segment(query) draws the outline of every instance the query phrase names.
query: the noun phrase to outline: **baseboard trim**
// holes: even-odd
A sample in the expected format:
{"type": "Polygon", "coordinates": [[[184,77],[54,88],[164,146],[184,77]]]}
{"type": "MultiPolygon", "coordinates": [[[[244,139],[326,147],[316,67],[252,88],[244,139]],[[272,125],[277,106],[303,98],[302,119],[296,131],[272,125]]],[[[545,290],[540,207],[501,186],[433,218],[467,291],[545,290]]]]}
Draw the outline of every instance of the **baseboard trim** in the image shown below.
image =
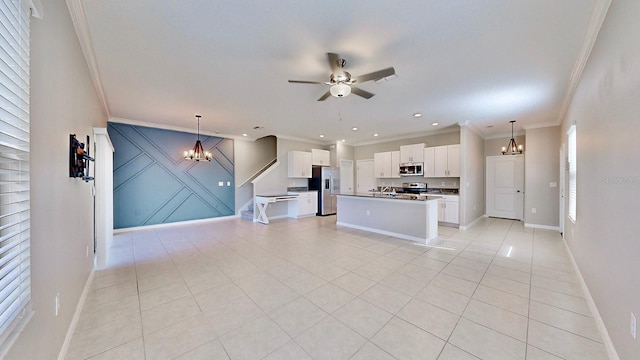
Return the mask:
{"type": "Polygon", "coordinates": [[[593,314],[596,325],[602,337],[610,360],[620,360],[605,325],[583,277],[573,255],[571,250],[566,241],[563,235],[562,240],[571,262],[579,280],[581,287],[586,295],[587,302],[592,314],[593,314]]]}
{"type": "Polygon", "coordinates": [[[466,230],[468,229],[484,218],[488,217],[486,216],[488,215],[482,215],[478,217],[473,221],[469,224],[465,226],[459,226],[459,229],[462,230],[466,230]]]}
{"type": "Polygon", "coordinates": [[[411,241],[415,242],[424,243],[428,244],[434,238],[426,239],[398,233],[377,229],[370,228],[368,227],[341,222],[337,221],[336,225],[354,229],[366,231],[384,235],[391,236],[411,241]]]}
{"type": "Polygon", "coordinates": [[[92,269],[86,282],[82,293],[75,310],[73,317],[68,329],[61,349],[58,356],[57,360],[65,360],[69,346],[79,320],[85,302],[94,277],[95,271],[96,270],[92,269]]]}
{"type": "Polygon", "coordinates": [[[114,234],[124,233],[132,231],[144,230],[155,229],[186,225],[197,224],[212,222],[222,221],[231,219],[240,218],[240,215],[232,215],[230,216],[225,216],[213,218],[201,219],[170,223],[149,225],[134,227],[115,229],[113,231],[114,234]]]}
{"type": "Polygon", "coordinates": [[[560,230],[559,226],[550,226],[548,225],[534,224],[524,222],[524,227],[541,229],[548,230],[553,230],[560,231],[560,230]]]}

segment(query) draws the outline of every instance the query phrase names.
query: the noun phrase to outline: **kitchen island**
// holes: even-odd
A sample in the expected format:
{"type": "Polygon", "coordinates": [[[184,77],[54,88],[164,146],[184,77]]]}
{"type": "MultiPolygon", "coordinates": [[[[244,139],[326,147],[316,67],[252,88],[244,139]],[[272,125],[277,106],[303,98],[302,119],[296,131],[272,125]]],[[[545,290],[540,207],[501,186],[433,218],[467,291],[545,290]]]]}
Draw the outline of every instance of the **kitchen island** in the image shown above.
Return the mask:
{"type": "Polygon", "coordinates": [[[438,197],[430,196],[413,196],[409,197],[403,196],[368,194],[361,194],[349,195],[337,195],[337,225],[368,231],[427,244],[438,236],[438,197]]]}

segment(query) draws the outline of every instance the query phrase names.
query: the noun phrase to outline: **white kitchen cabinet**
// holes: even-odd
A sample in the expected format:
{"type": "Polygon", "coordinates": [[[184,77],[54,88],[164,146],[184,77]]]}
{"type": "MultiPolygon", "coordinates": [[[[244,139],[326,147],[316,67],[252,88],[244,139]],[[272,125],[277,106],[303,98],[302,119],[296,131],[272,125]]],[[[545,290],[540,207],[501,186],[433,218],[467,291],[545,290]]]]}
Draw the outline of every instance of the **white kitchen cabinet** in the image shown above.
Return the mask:
{"type": "Polygon", "coordinates": [[[307,192],[289,192],[288,195],[298,195],[297,201],[289,201],[288,206],[288,216],[292,218],[300,218],[312,216],[315,216],[318,210],[317,201],[317,191],[309,191],[307,192]]]}
{"type": "Polygon", "coordinates": [[[460,144],[455,145],[439,146],[433,148],[434,154],[434,172],[433,177],[460,177],[460,144]]]}
{"type": "Polygon", "coordinates": [[[312,155],[310,152],[294,151],[288,151],[288,178],[311,178],[312,159],[312,155]]]}
{"type": "Polygon", "coordinates": [[[399,178],[399,165],[400,151],[393,151],[391,152],[374,153],[374,173],[376,178],[399,178]]]}
{"type": "Polygon", "coordinates": [[[424,142],[419,144],[406,145],[400,146],[400,163],[417,162],[424,162],[424,150],[425,146],[424,142]]]}
{"type": "Polygon", "coordinates": [[[459,196],[455,195],[442,195],[442,197],[439,201],[438,214],[438,221],[443,222],[455,224],[459,224],[459,196]]]}
{"type": "Polygon", "coordinates": [[[392,151],[391,154],[391,165],[390,172],[391,178],[400,178],[399,168],[400,160],[400,151],[392,151]]]}
{"type": "Polygon", "coordinates": [[[423,173],[424,177],[434,177],[435,175],[435,163],[434,165],[435,156],[434,147],[426,147],[428,148],[424,148],[424,160],[423,173]]]}
{"type": "Polygon", "coordinates": [[[447,151],[448,177],[460,177],[460,144],[456,145],[451,145],[447,146],[447,151]]]}
{"type": "Polygon", "coordinates": [[[330,166],[330,151],[326,150],[318,149],[313,149],[311,150],[312,158],[312,165],[325,166],[330,166]]]}

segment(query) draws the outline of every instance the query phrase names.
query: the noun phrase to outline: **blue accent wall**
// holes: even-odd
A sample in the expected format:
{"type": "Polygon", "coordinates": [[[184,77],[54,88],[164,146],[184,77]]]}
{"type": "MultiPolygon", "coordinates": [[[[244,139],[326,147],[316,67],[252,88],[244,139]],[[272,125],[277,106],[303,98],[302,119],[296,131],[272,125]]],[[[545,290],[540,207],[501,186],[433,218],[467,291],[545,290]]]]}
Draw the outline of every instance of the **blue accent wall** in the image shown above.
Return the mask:
{"type": "Polygon", "coordinates": [[[213,160],[209,162],[195,162],[184,160],[182,155],[185,150],[192,149],[196,140],[196,134],[116,123],[108,123],[108,132],[114,147],[114,229],[235,215],[235,209],[233,140],[211,136],[200,136],[204,149],[213,153],[213,160]]]}

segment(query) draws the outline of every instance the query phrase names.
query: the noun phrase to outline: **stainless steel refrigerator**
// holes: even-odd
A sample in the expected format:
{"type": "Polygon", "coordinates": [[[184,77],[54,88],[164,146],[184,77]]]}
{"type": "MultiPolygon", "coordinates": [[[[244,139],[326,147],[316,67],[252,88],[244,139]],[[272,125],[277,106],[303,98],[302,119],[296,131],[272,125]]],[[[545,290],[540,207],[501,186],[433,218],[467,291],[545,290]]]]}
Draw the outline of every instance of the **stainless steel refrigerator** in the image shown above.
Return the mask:
{"type": "Polygon", "coordinates": [[[317,215],[320,216],[331,215],[336,214],[337,208],[337,199],[336,195],[340,192],[339,169],[330,167],[314,167],[312,170],[312,177],[309,181],[309,190],[318,190],[318,208],[317,215]]]}

